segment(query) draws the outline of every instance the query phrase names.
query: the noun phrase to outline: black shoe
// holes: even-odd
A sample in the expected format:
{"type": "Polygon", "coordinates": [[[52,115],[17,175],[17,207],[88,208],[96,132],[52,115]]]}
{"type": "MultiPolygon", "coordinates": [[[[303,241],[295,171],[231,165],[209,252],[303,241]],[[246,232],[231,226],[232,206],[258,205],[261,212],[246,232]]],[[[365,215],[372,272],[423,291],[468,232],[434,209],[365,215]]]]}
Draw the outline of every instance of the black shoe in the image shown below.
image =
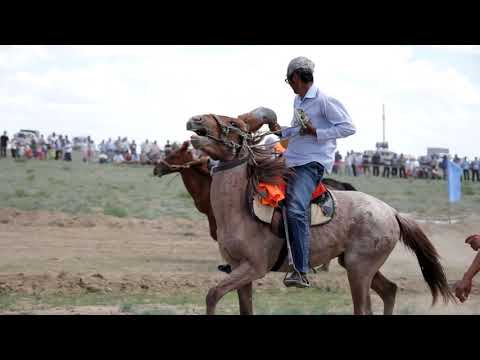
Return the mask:
{"type": "Polygon", "coordinates": [[[293,272],[284,279],[284,283],[286,287],[287,287],[307,288],[311,286],[306,276],[306,274],[301,274],[297,272],[293,272]]]}
{"type": "Polygon", "coordinates": [[[231,266],[228,264],[224,264],[226,265],[219,265],[218,268],[219,271],[224,272],[228,274],[232,272],[231,266]]]}

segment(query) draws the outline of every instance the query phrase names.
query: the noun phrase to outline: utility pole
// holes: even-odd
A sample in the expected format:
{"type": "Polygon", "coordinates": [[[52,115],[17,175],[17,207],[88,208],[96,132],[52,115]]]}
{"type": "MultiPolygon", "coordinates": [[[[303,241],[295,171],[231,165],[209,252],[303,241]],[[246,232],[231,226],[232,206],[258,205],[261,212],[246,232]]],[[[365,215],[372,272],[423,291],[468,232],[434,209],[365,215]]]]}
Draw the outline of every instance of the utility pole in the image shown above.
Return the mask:
{"type": "Polygon", "coordinates": [[[384,104],[382,104],[383,112],[383,117],[382,115],[383,123],[383,143],[385,143],[385,108],[384,104]]]}
{"type": "Polygon", "coordinates": [[[386,142],[385,129],[385,120],[386,122],[385,115],[385,106],[386,105],[382,104],[382,120],[383,126],[382,130],[383,134],[382,142],[377,142],[376,145],[377,150],[379,149],[388,150],[388,143],[386,142]]]}

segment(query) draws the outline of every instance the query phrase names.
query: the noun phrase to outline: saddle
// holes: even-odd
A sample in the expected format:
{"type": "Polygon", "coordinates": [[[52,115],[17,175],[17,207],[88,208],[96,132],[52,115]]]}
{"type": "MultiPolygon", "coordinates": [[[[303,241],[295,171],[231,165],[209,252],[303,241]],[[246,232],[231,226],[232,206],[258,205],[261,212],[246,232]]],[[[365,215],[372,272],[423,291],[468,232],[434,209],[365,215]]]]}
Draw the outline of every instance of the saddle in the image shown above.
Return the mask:
{"type": "MultiPolygon", "coordinates": [[[[272,230],[280,235],[285,234],[281,229],[275,229],[276,226],[272,223],[276,211],[280,212],[280,206],[284,206],[284,192],[282,197],[281,191],[285,192],[285,187],[281,186],[276,189],[281,193],[271,192],[265,196],[265,192],[254,197],[251,202],[251,213],[257,220],[272,226],[272,230]]],[[[311,227],[323,225],[331,221],[335,213],[335,199],[333,194],[321,183],[320,183],[313,193],[310,205],[310,223],[311,227]]],[[[259,187],[264,189],[264,186],[259,187]]],[[[282,229],[283,228],[282,224],[280,224],[282,229]]]]}
{"type": "MultiPolygon", "coordinates": [[[[283,245],[276,261],[270,271],[278,272],[287,257],[287,243],[285,233],[284,221],[282,221],[281,206],[285,206],[284,199],[284,194],[280,192],[286,188],[281,185],[279,194],[275,192],[266,197],[262,197],[262,192],[249,201],[251,215],[259,221],[270,225],[271,231],[279,237],[283,239],[283,245]]],[[[336,201],[334,195],[325,186],[321,182],[312,195],[310,206],[310,227],[324,225],[331,221],[335,214],[335,205],[336,201]]]]}

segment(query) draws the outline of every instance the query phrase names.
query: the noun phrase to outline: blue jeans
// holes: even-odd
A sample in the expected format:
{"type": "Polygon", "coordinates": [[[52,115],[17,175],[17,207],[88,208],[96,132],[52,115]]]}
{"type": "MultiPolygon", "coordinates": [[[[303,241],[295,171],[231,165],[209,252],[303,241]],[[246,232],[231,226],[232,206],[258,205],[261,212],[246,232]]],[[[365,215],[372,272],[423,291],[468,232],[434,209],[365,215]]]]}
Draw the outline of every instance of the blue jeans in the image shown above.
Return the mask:
{"type": "Polygon", "coordinates": [[[293,167],[295,174],[289,177],[286,197],[288,225],[294,263],[297,270],[306,274],[309,270],[310,231],[310,207],[311,195],[323,177],[324,173],[324,167],[320,164],[316,162],[311,162],[304,165],[293,167]]]}

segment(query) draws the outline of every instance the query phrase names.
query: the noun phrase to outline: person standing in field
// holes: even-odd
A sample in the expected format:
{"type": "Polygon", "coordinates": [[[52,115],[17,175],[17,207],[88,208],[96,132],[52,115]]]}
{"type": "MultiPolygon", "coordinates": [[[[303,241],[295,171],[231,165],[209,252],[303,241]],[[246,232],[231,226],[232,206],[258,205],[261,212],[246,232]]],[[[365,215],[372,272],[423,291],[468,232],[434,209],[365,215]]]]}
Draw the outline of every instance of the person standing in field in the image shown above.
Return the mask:
{"type": "Polygon", "coordinates": [[[55,158],[56,156],[56,147],[57,137],[54,131],[52,134],[47,137],[48,158],[50,160],[55,158]]]}
{"type": "Polygon", "coordinates": [[[87,160],[90,162],[94,160],[96,152],[95,149],[96,149],[94,140],[89,136],[87,138],[88,149],[87,147],[87,160]]]}
{"type": "Polygon", "coordinates": [[[132,143],[130,145],[130,150],[132,157],[133,161],[138,161],[137,148],[137,143],[136,145],[135,140],[132,140],[132,143]]]}
{"type": "Polygon", "coordinates": [[[477,182],[480,181],[479,176],[480,163],[478,159],[478,157],[475,157],[471,164],[472,176],[472,182],[476,181],[475,180],[475,176],[477,178],[477,182]]]}
{"type": "Polygon", "coordinates": [[[68,136],[66,136],[65,139],[64,147],[63,148],[64,156],[64,160],[67,161],[72,161],[72,152],[73,148],[72,144],[68,138],[68,136]]]}
{"type": "Polygon", "coordinates": [[[391,162],[391,173],[392,177],[397,176],[398,176],[398,161],[397,154],[394,154],[392,159],[391,162]]]}
{"type": "Polygon", "coordinates": [[[372,157],[373,171],[373,176],[379,176],[379,169],[381,158],[380,154],[377,150],[372,157]]]}
{"type": "Polygon", "coordinates": [[[342,159],[342,157],[339,151],[337,150],[335,153],[335,159],[334,164],[332,169],[332,173],[337,174],[339,173],[340,164],[342,159]]]}
{"type": "Polygon", "coordinates": [[[469,181],[470,179],[470,164],[467,159],[467,157],[464,157],[462,164],[463,173],[464,181],[469,181]]]}
{"type": "Polygon", "coordinates": [[[370,163],[370,159],[369,156],[365,150],[362,160],[363,170],[365,176],[370,175],[371,175],[370,163]]]}
{"type": "Polygon", "coordinates": [[[404,162],[405,174],[405,178],[409,177],[413,175],[413,161],[409,158],[407,157],[404,162]]]}
{"type": "Polygon", "coordinates": [[[358,159],[356,155],[352,149],[351,154],[352,160],[351,165],[354,178],[355,177],[357,176],[357,168],[359,164],[358,163],[358,159]]]}
{"type": "Polygon", "coordinates": [[[62,152],[63,148],[63,140],[62,135],[59,135],[55,142],[55,160],[57,160],[61,159],[62,152]]]}
{"type": "Polygon", "coordinates": [[[88,149],[89,147],[88,140],[84,140],[81,144],[80,146],[82,154],[82,161],[86,163],[87,161],[88,163],[88,149]]]}
{"type": "Polygon", "coordinates": [[[0,138],[0,157],[7,157],[6,152],[7,146],[9,139],[5,130],[3,134],[0,138]]]}
{"type": "Polygon", "coordinates": [[[352,156],[349,151],[347,154],[345,158],[345,175],[350,176],[352,175],[352,156]]]}
{"type": "Polygon", "coordinates": [[[398,161],[399,169],[399,177],[402,178],[406,178],[406,160],[402,152],[398,161]]]}
{"type": "Polygon", "coordinates": [[[386,156],[384,157],[383,158],[383,170],[382,177],[386,177],[389,178],[390,176],[391,159],[387,156],[386,156]]]}
{"type": "Polygon", "coordinates": [[[448,159],[447,155],[445,155],[442,157],[442,161],[441,161],[439,166],[442,170],[443,176],[442,176],[444,181],[445,180],[447,179],[448,160],[448,159]]]}
{"type": "Polygon", "coordinates": [[[168,139],[164,147],[164,153],[165,157],[169,155],[171,153],[172,149],[172,147],[169,140],[168,139]]]}
{"type": "Polygon", "coordinates": [[[12,158],[15,159],[17,156],[17,143],[15,137],[13,137],[10,142],[10,149],[12,158]]]}
{"type": "Polygon", "coordinates": [[[150,152],[151,146],[148,139],[146,139],[141,145],[141,152],[140,161],[143,162],[148,160],[147,155],[150,152]]]}
{"type": "MultiPolygon", "coordinates": [[[[31,158],[35,159],[37,154],[37,150],[38,146],[37,142],[33,137],[30,142],[31,156],[31,158]]],[[[30,154],[29,157],[30,159],[30,154]]]]}
{"type": "Polygon", "coordinates": [[[39,139],[37,144],[36,157],[39,160],[43,160],[44,158],[44,152],[46,144],[43,134],[42,134],[39,139]]]}

